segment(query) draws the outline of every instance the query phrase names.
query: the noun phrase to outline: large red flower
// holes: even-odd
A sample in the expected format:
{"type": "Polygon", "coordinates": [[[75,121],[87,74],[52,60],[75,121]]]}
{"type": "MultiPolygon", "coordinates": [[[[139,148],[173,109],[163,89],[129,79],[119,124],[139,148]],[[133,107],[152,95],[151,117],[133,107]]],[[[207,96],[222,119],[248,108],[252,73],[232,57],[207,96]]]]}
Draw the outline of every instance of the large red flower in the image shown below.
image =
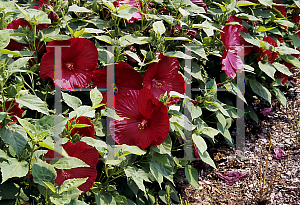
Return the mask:
{"type": "MultiPolygon", "coordinates": [[[[259,51],[260,56],[257,59],[257,61],[264,60],[271,63],[274,63],[276,58],[279,56],[279,52],[274,52],[270,50],[266,49],[265,49],[261,47],[259,51]],[[262,58],[265,56],[267,56],[267,58],[265,59],[262,58]]],[[[275,40],[268,36],[266,36],[263,38],[263,42],[264,41],[275,47],[277,47],[278,46],[275,40]]]]}
{"type": "MultiPolygon", "coordinates": [[[[167,57],[162,54],[161,53],[159,57],[160,61],[158,62],[149,64],[148,68],[144,75],[143,86],[145,88],[147,88],[151,90],[154,95],[155,98],[159,97],[165,93],[166,92],[169,94],[170,91],[175,91],[179,93],[184,94],[185,92],[185,83],[184,79],[181,74],[178,73],[179,67],[179,63],[177,58],[171,57],[167,57]]],[[[178,102],[181,98],[177,98],[177,99],[174,103],[178,102]]]]}
{"type": "MultiPolygon", "coordinates": [[[[8,114],[13,123],[17,122],[17,120],[16,116],[20,118],[22,118],[22,115],[24,111],[23,110],[19,108],[18,103],[12,102],[13,101],[8,101],[6,102],[5,103],[5,111],[3,108],[3,104],[4,103],[0,102],[0,112],[8,112],[8,114]]],[[[2,126],[3,125],[0,125],[0,129],[2,126]]]]}
{"type": "Polygon", "coordinates": [[[40,67],[40,71],[41,79],[44,80],[50,77],[56,85],[61,88],[67,89],[82,88],[86,87],[90,82],[92,77],[93,71],[95,71],[97,67],[98,57],[98,52],[96,46],[90,40],[82,38],[72,38],[65,41],[52,41],[47,44],[47,51],[42,58],[40,67]],[[58,45],[64,45],[70,47],[62,47],[62,68],[61,79],[54,79],[54,47],[52,47],[58,45]]]}
{"type": "MultiPolygon", "coordinates": [[[[87,192],[93,185],[97,176],[97,172],[96,167],[98,160],[99,155],[98,151],[94,148],[91,147],[84,142],[80,141],[79,141],[74,144],[68,141],[66,144],[62,145],[67,154],[72,157],[76,157],[76,158],[80,159],[88,165],[91,167],[80,167],[69,169],[56,169],[57,173],[57,177],[56,177],[55,181],[58,186],[61,186],[64,181],[69,179],[78,178],[84,178],[88,177],[87,181],[78,187],[79,190],[83,191],[83,194],[87,192]]],[[[48,164],[54,157],[54,151],[52,150],[48,150],[48,152],[44,155],[48,164]]],[[[60,156],[62,156],[57,153],[55,153],[55,157],[60,156]]]]}
{"type": "Polygon", "coordinates": [[[70,122],[75,121],[75,124],[85,124],[90,126],[88,127],[76,128],[78,127],[72,128],[70,127],[69,129],[68,125],[69,123],[66,124],[65,126],[68,131],[71,130],[71,131],[70,135],[73,136],[75,134],[77,134],[83,137],[91,137],[95,139],[94,133],[95,131],[94,126],[89,118],[82,116],[76,118],[75,117],[69,120],[68,122],[70,122]]]}
{"type": "Polygon", "coordinates": [[[146,148],[150,145],[158,145],[162,143],[167,137],[169,132],[169,119],[168,114],[167,107],[156,99],[153,95],[149,89],[144,88],[141,90],[130,90],[120,95],[120,97],[116,99],[116,113],[122,117],[126,117],[124,120],[120,121],[115,120],[111,122],[110,127],[110,131],[113,137],[117,144],[121,144],[134,145],[138,146],[142,149],[146,148]]]}
{"type": "MultiPolygon", "coordinates": [[[[138,90],[142,89],[143,85],[142,87],[143,80],[142,76],[127,63],[120,61],[115,66],[115,82],[114,87],[115,95],[116,97],[124,92],[128,90],[138,90]]],[[[98,70],[94,71],[92,79],[93,81],[93,87],[102,88],[106,88],[107,86],[107,69],[106,67],[101,70],[98,70]]],[[[103,95],[103,99],[101,103],[105,104],[107,101],[107,95],[106,91],[101,91],[102,95],[103,95]]]]}
{"type": "Polygon", "coordinates": [[[244,56],[249,54],[251,52],[251,48],[247,47],[249,44],[244,39],[239,32],[240,31],[247,33],[248,33],[247,29],[243,26],[241,26],[243,20],[233,15],[231,15],[228,20],[227,23],[234,22],[238,22],[239,24],[240,25],[234,24],[226,25],[222,30],[221,35],[221,39],[225,47],[224,53],[222,59],[222,70],[224,70],[227,76],[231,78],[235,78],[236,76],[236,72],[240,72],[241,73],[243,69],[243,63],[240,57],[240,56],[244,56]]]}

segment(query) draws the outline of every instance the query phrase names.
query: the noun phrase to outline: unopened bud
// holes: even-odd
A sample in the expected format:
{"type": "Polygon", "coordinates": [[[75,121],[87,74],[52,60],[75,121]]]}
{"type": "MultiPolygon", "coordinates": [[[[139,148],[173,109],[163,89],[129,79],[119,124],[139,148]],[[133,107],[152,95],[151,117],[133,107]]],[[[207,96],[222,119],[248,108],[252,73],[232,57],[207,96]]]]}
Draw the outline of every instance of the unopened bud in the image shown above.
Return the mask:
{"type": "Polygon", "coordinates": [[[58,16],[54,11],[50,11],[48,15],[48,18],[51,19],[52,22],[57,22],[58,20],[58,16]]]}

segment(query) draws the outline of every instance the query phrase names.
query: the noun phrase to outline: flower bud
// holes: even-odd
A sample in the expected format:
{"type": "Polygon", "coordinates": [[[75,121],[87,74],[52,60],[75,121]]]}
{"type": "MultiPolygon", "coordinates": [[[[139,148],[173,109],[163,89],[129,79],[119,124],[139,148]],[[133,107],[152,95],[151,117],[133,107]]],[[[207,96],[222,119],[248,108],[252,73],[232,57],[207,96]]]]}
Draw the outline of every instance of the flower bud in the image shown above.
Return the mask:
{"type": "Polygon", "coordinates": [[[54,11],[50,11],[48,15],[48,18],[51,19],[52,22],[57,22],[58,20],[58,16],[54,11]]]}

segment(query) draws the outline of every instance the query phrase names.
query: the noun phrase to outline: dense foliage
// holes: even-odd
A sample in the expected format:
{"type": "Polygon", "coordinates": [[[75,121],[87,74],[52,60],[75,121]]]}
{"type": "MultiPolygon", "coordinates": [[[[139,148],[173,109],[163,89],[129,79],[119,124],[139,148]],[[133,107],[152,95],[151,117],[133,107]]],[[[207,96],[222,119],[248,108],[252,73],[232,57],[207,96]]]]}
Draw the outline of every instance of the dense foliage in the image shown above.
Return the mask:
{"type": "Polygon", "coordinates": [[[153,204],[160,200],[166,204],[179,203],[174,177],[179,177],[178,170],[184,168],[186,177],[193,186],[198,187],[198,172],[189,163],[194,160],[200,160],[216,169],[207,149],[221,136],[234,148],[235,142],[230,133],[237,119],[243,117],[243,111],[237,109],[237,100],[245,102],[245,114],[258,121],[257,115],[251,107],[252,99],[263,98],[270,103],[270,107],[261,112],[265,116],[270,112],[272,96],[276,97],[285,107],[287,100],[282,91],[295,83],[291,77],[293,67],[300,67],[299,57],[300,35],[298,31],[300,22],[300,1],[281,1],[261,0],[256,1],[148,0],[143,1],[133,0],[58,0],[10,1],[0,0],[0,165],[1,169],[0,204],[7,204],[153,204]],[[61,52],[61,58],[56,59],[57,49],[61,52]],[[239,85],[244,81],[244,86],[239,85]]]}

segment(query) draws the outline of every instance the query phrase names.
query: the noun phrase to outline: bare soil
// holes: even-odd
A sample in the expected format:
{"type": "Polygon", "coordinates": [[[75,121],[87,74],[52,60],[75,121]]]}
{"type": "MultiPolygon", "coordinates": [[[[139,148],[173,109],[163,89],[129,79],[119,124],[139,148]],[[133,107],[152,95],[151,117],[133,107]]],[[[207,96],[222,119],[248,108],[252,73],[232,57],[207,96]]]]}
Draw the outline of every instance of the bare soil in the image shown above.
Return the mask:
{"type": "MultiPolygon", "coordinates": [[[[272,111],[266,118],[258,112],[264,108],[270,107],[269,103],[262,99],[256,100],[251,104],[253,108],[259,116],[259,123],[257,124],[250,118],[246,116],[246,137],[244,154],[245,158],[238,157],[234,149],[229,146],[226,142],[221,140],[213,147],[208,149],[217,166],[216,170],[210,167],[205,169],[199,161],[194,162],[193,166],[199,170],[199,190],[190,185],[184,175],[184,170],[180,170],[181,181],[176,182],[177,189],[185,204],[216,204],[225,205],[236,204],[240,205],[249,204],[295,205],[300,204],[300,144],[297,138],[296,133],[291,126],[295,125],[290,111],[288,111],[279,103],[277,99],[272,99],[272,111]],[[249,174],[249,180],[240,180],[229,186],[223,180],[218,177],[218,173],[224,173],[227,171],[247,171],[249,174]],[[268,169],[265,179],[265,187],[269,186],[271,178],[276,175],[280,177],[275,182],[273,190],[264,191],[268,197],[264,200],[259,201],[261,190],[261,185],[263,182],[263,176],[260,176],[260,169],[265,165],[266,159],[268,159],[268,169]],[[289,156],[288,160],[285,166],[285,159],[281,161],[273,157],[273,148],[282,148],[289,156]],[[269,141],[271,137],[271,150],[268,156],[269,141]],[[285,167],[285,169],[280,175],[280,171],[285,167]],[[261,164],[261,156],[263,162],[263,166],[261,164]]],[[[293,72],[293,77],[296,82],[296,86],[283,93],[288,96],[289,106],[292,107],[292,99],[300,104],[300,71],[296,68],[293,72]]],[[[294,112],[299,112],[298,108],[293,108],[294,112]]],[[[236,131],[232,131],[232,136],[236,135],[236,131]]]]}

